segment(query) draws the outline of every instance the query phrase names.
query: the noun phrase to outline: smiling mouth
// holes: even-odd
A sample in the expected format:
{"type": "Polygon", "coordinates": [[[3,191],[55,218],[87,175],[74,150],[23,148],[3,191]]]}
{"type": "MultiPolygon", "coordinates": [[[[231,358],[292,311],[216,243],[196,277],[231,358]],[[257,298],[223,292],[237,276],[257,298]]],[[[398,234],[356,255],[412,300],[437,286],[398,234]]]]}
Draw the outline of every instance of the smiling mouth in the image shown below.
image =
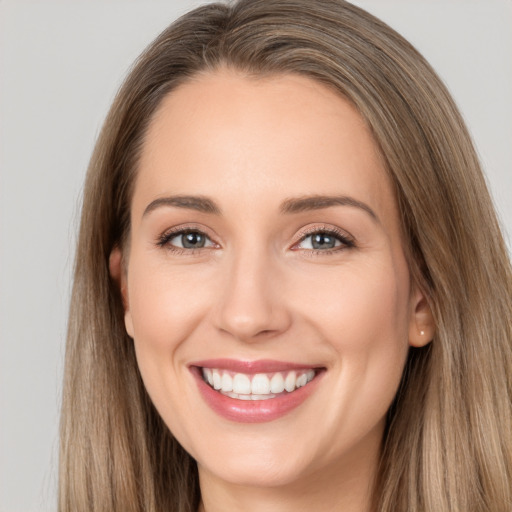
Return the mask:
{"type": "Polygon", "coordinates": [[[189,368],[197,383],[200,395],[208,406],[221,417],[229,421],[240,423],[259,423],[277,420],[297,409],[319,388],[319,384],[328,369],[324,366],[304,364],[267,359],[263,360],[249,361],[227,358],[194,361],[189,368]]]}
{"type": "Polygon", "coordinates": [[[201,372],[203,380],[213,389],[223,395],[239,400],[252,400],[256,401],[273,399],[293,392],[305,386],[313,380],[319,371],[313,368],[280,372],[248,374],[244,373],[237,373],[229,370],[216,368],[206,368],[202,367],[201,372]]]}

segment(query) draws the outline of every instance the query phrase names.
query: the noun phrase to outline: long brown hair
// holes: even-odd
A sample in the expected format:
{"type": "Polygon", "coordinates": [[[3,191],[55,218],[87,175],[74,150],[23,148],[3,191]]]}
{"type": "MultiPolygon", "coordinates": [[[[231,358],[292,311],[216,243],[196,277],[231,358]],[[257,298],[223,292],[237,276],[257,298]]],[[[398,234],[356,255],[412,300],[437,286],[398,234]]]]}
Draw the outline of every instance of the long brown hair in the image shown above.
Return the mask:
{"type": "Polygon", "coordinates": [[[472,143],[460,114],[442,82],[418,52],[391,28],[361,9],[341,0],[242,0],[229,5],[209,4],[190,12],[171,25],[140,56],[119,91],[99,136],[86,179],[69,320],[61,427],[59,511],[155,512],[196,510],[199,498],[196,464],[172,436],[150,402],[139,375],[132,342],[125,332],[120,291],[109,276],[108,263],[111,248],[124,243],[128,234],[131,195],[140,151],[149,122],[164,96],[195,74],[227,66],[253,76],[292,73],[306,75],[336,90],[355,105],[371,129],[395,186],[411,273],[428,298],[437,325],[433,343],[422,349],[411,348],[400,389],[389,414],[375,494],[375,509],[381,512],[509,512],[512,508],[512,334],[511,317],[512,275],[508,255],[472,143]]]}

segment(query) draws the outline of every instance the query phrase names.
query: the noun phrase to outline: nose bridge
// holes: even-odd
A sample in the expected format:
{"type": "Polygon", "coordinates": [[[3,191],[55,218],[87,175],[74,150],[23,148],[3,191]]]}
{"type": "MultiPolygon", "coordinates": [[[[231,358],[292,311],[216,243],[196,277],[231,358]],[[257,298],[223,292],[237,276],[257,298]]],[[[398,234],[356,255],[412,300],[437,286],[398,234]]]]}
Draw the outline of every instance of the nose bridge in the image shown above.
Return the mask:
{"type": "Polygon", "coordinates": [[[232,251],[229,257],[229,262],[218,307],[218,327],[238,339],[245,341],[257,340],[264,334],[268,336],[285,330],[289,322],[289,317],[282,295],[279,291],[280,283],[278,265],[269,250],[255,244],[251,244],[232,251]]]}

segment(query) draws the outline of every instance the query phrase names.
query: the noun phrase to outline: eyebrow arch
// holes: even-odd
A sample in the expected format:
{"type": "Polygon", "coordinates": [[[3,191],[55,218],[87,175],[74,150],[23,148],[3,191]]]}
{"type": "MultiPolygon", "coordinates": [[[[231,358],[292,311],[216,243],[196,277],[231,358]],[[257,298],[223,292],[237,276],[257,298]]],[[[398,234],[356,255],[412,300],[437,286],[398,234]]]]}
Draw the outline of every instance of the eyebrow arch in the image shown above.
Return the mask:
{"type": "Polygon", "coordinates": [[[188,196],[184,195],[182,196],[174,196],[164,197],[156,199],[149,204],[144,211],[143,217],[159,207],[163,206],[167,206],[195,210],[203,213],[221,215],[221,211],[214,201],[204,196],[188,196]]]}
{"type": "Polygon", "coordinates": [[[334,206],[349,206],[361,209],[368,213],[373,220],[379,222],[379,219],[375,212],[366,204],[349,196],[336,196],[315,195],[311,196],[305,196],[297,198],[291,198],[284,201],[281,205],[280,211],[284,214],[291,214],[305,211],[322,209],[334,206]]]}

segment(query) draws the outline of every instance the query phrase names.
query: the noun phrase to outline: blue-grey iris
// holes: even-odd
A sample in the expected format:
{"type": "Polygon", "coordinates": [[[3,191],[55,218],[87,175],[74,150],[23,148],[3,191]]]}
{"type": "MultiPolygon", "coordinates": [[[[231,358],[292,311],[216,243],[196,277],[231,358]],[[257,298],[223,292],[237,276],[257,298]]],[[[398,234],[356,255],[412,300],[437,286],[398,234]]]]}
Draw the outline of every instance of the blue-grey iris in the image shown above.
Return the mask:
{"type": "Polygon", "coordinates": [[[326,234],[320,233],[312,235],[312,245],[313,249],[323,249],[325,248],[330,249],[335,247],[336,240],[333,236],[326,234]]]}

